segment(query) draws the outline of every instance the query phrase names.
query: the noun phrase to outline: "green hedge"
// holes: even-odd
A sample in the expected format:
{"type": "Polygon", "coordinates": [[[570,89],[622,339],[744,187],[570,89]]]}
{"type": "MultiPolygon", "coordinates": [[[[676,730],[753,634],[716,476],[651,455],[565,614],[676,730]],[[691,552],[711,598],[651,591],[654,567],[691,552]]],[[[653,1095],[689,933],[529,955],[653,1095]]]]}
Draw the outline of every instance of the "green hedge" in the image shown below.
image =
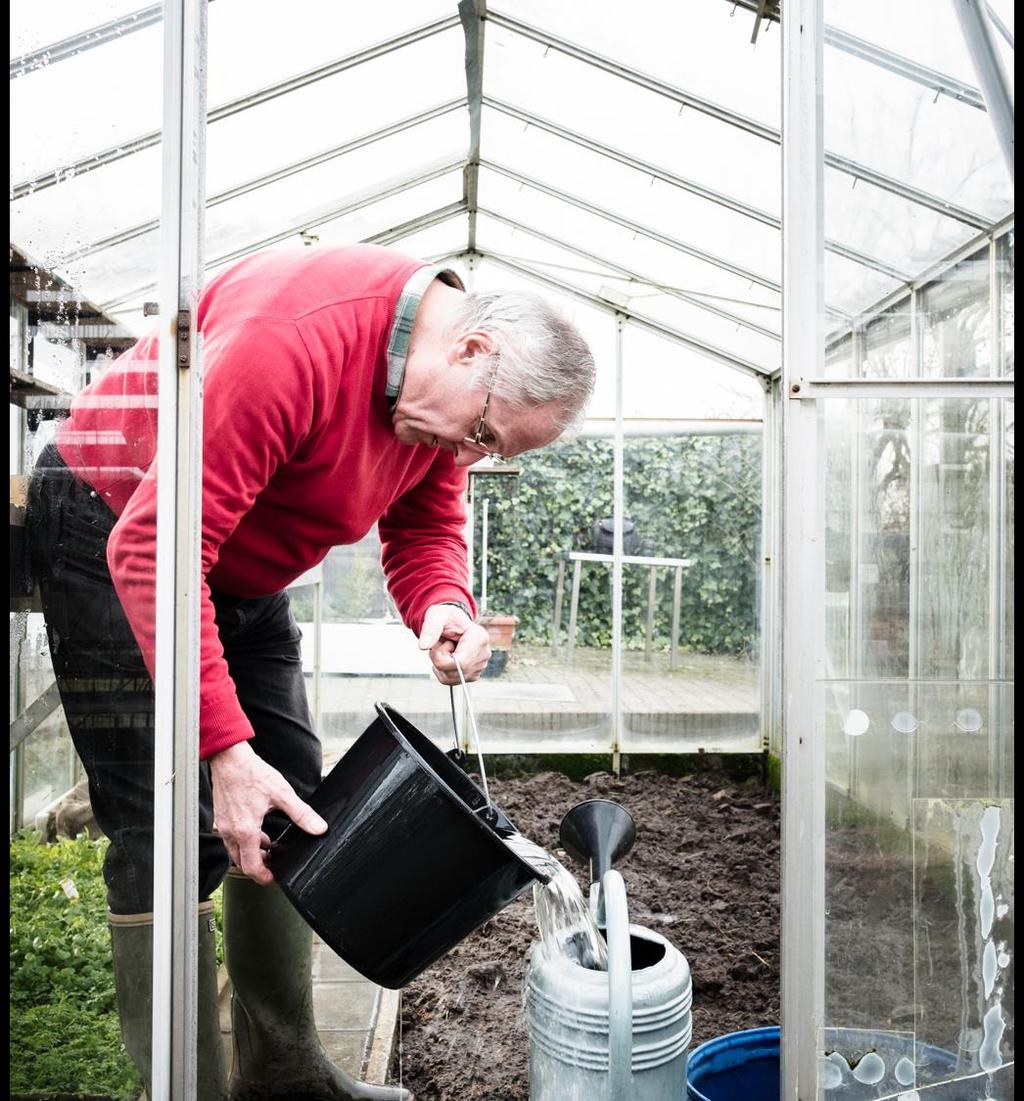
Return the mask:
{"type": "MultiPolygon", "coordinates": [[[[102,863],[108,841],[91,841],[86,834],[45,845],[35,831],[26,831],[10,841],[10,1092],[21,1095],[58,1094],[68,1096],[100,1096],[120,1099],[137,1098],[143,1085],[122,1043],[116,1005],[102,863]]],[[[218,922],[218,960],[222,959],[220,908],[221,891],[213,895],[218,922]]]]}
{"type": "MultiPolygon", "coordinates": [[[[692,559],[683,579],[680,642],[685,649],[708,654],[750,654],[757,646],[761,511],[761,437],[737,434],[627,439],[624,458],[625,514],[633,520],[643,544],[640,554],[692,559]]],[[[530,643],[549,643],[559,558],[568,550],[590,550],[592,524],[612,514],[613,456],[611,440],[584,439],[556,445],[518,460],[522,476],[477,476],[476,487],[475,569],[480,578],[483,498],[488,497],[488,611],[519,616],[517,639],[530,643]]],[[[611,570],[592,564],[583,568],[576,644],[605,647],[611,645],[611,570]]],[[[649,571],[629,566],[624,571],[624,638],[627,648],[644,646],[649,571]]],[[[667,648],[671,637],[672,571],[660,569],[655,614],[655,644],[667,648]]],[[[566,569],[563,629],[567,626],[572,569],[566,569]]]]}

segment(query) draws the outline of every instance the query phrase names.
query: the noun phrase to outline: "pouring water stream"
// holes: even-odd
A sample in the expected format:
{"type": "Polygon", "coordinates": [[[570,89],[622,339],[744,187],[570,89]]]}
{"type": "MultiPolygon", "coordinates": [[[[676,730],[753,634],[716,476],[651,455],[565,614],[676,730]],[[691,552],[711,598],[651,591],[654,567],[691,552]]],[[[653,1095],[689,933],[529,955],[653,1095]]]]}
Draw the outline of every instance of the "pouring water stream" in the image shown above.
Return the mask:
{"type": "MultiPolygon", "coordinates": [[[[518,832],[501,838],[516,855],[547,878],[547,883],[535,883],[533,890],[536,919],[543,953],[550,958],[563,956],[588,969],[605,971],[608,967],[607,946],[575,877],[550,853],[518,832]]],[[[457,657],[453,656],[463,691],[477,755],[483,791],[488,812],[493,815],[493,805],[490,799],[479,734],[465,678],[457,657]]],[[[454,691],[451,687],[452,714],[457,749],[461,750],[455,718],[454,691]]]]}

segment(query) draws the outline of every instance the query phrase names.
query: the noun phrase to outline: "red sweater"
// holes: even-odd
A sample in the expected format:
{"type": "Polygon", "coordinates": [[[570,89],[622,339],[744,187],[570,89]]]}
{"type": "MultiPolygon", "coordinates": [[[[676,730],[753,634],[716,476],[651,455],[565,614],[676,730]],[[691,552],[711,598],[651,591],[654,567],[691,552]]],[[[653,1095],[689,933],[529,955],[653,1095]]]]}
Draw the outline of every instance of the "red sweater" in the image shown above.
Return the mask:
{"type": "MultiPolygon", "coordinates": [[[[209,586],[247,599],[272,594],[321,561],[333,545],[355,543],[379,522],[383,565],[391,592],[406,624],[418,633],[427,606],[448,599],[474,606],[468,584],[463,502],[467,476],[447,451],[401,444],[392,433],[390,405],[385,394],[387,345],[400,291],[421,262],[378,246],[349,247],[255,254],[216,277],[200,296],[197,320],[203,339],[204,372],[200,728],[200,754],[204,758],[254,735],[235,693],[216,628],[209,586]]],[[[151,673],[154,659],[154,592],[156,529],[157,336],[141,340],[77,397],[56,441],[65,462],[100,493],[119,518],[108,542],[108,561],[116,589],[151,673]]]]}

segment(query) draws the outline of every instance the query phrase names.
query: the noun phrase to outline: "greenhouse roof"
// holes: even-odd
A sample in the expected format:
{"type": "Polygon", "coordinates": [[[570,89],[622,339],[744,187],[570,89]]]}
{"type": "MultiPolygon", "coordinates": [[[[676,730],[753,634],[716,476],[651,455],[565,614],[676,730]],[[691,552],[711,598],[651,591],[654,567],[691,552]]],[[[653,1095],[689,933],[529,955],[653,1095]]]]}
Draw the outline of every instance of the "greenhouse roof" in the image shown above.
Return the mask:
{"type": "MultiPolygon", "coordinates": [[[[591,306],[627,313],[638,326],[698,357],[759,378],[780,367],[780,60],[777,4],[769,0],[691,0],[686,4],[593,2],[585,9],[564,0],[412,0],[359,6],[316,0],[284,5],[258,0],[210,0],[209,9],[206,258],[209,274],[255,249],[358,240],[392,244],[423,257],[462,257],[490,280],[527,281],[591,306]]],[[[970,241],[982,238],[1012,213],[1012,183],[951,4],[825,1],[825,297],[830,319],[841,329],[970,241]]],[[[158,271],[162,44],[161,7],[108,0],[61,0],[45,5],[13,2],[11,242],[91,302],[109,325],[140,334],[158,271]]],[[[1012,71],[1012,4],[1001,0],[988,8],[1005,67],[1012,71]]]]}

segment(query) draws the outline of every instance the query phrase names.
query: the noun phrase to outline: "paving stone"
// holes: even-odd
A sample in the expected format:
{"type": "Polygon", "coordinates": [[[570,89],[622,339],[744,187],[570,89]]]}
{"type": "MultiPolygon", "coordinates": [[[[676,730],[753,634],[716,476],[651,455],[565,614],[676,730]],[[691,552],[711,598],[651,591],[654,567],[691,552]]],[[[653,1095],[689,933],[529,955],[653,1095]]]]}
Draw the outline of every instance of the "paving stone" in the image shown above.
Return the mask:
{"type": "Polygon", "coordinates": [[[321,943],[314,943],[313,976],[315,981],[366,981],[360,974],[325,945],[321,943]]]}
{"type": "Polygon", "coordinates": [[[371,1034],[368,1030],[325,1030],[321,1028],[319,1032],[320,1040],[329,1059],[338,1067],[356,1078],[362,1078],[364,1074],[365,1062],[371,1034]]]}
{"type": "Polygon", "coordinates": [[[323,1031],[339,1029],[371,1029],[374,1023],[377,1004],[378,988],[364,980],[359,982],[317,982],[314,986],[314,1009],[319,1030],[323,1031]]]}

